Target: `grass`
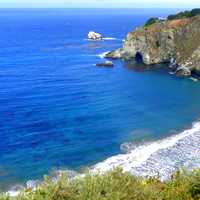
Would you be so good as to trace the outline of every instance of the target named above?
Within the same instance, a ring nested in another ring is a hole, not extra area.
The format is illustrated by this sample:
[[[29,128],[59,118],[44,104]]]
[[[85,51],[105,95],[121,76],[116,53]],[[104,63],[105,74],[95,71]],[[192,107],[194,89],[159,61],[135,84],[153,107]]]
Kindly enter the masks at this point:
[[[135,177],[127,173],[123,173],[121,169],[117,169],[110,172],[108,172],[102,175],[94,175],[88,174],[84,177],[74,180],[70,180],[65,176],[61,177],[57,183],[51,181],[50,179],[46,178],[42,186],[35,191],[29,191],[31,190],[23,191],[15,200],[200,200],[200,170],[196,170],[192,172],[182,171],[181,173],[180,171],[173,175],[169,181],[163,182],[156,178],[143,178]],[[0,200],[12,200],[4,194],[0,195]]]

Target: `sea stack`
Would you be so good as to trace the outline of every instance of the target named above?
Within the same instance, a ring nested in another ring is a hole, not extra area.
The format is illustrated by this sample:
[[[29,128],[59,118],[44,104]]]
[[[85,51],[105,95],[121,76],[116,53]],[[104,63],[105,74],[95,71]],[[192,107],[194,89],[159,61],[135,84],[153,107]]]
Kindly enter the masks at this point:
[[[103,36],[99,33],[92,31],[91,30],[88,34],[88,39],[96,41],[97,40],[102,40],[103,38]]]

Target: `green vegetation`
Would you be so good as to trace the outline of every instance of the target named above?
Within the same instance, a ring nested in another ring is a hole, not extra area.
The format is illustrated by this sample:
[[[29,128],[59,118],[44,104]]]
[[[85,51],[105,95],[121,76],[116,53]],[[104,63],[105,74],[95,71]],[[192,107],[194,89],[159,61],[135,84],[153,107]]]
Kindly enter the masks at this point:
[[[145,23],[144,27],[147,27],[159,21],[159,19],[157,18],[151,18]]]
[[[84,177],[73,180],[69,180],[68,178],[64,176],[56,183],[53,182],[46,178],[43,185],[35,191],[25,191],[20,194],[15,200],[200,200],[200,170],[196,170],[192,172],[180,171],[173,175],[169,181],[163,182],[156,178],[140,178],[132,176],[128,173],[123,173],[121,169],[117,169],[102,175],[91,175],[89,174]],[[0,196],[0,200],[10,200],[12,199],[2,194],[2,196]]]
[[[181,12],[177,14],[173,15],[169,15],[167,19],[169,20],[180,19],[193,17],[197,15],[200,15],[200,9],[197,8],[190,11],[187,11]]]
[[[190,11],[179,12],[178,14],[173,15],[169,15],[167,18],[167,20],[173,20],[177,19],[190,18],[195,16],[200,15],[200,8],[195,8],[197,9],[193,9]],[[158,18],[151,18],[145,23],[144,27],[147,27],[157,22],[161,21],[163,21]]]

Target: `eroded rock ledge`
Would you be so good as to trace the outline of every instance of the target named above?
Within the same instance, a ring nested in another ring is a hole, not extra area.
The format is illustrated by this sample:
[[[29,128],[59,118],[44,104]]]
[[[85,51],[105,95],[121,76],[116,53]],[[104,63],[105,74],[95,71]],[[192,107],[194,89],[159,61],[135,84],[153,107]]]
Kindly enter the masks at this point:
[[[168,63],[176,69],[178,75],[189,76],[192,74],[190,73],[200,74],[200,15],[189,18],[177,19],[173,20],[159,21],[147,27],[138,28],[132,32],[129,32],[122,48],[111,52],[106,55],[107,58],[120,59],[132,60],[133,59],[142,59],[143,63],[147,65],[150,65],[162,63]]]

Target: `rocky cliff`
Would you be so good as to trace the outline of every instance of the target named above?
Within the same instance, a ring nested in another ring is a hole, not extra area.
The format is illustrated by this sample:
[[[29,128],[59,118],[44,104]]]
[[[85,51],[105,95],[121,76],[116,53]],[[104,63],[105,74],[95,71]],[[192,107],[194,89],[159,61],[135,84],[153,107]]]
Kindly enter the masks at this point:
[[[128,60],[135,59],[140,59],[147,65],[151,65],[161,63],[170,63],[176,70],[177,74],[187,76],[194,72],[200,74],[200,15],[193,17],[173,20],[159,21],[149,26],[145,27],[138,28],[132,32],[129,32],[122,48],[109,53],[105,56],[108,58],[120,58]]]

